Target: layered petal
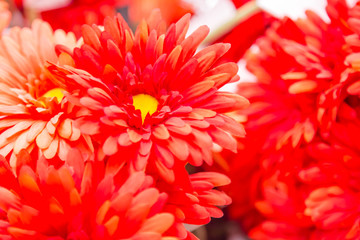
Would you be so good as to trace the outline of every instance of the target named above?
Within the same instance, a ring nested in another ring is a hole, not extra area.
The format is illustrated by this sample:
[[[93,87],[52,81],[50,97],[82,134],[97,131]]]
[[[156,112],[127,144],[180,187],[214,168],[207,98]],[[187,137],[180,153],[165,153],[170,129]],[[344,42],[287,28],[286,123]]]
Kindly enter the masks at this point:
[[[73,238],[80,239],[178,239],[165,232],[174,224],[175,217],[171,214],[161,210],[168,196],[152,186],[152,178],[140,172],[128,176],[123,172],[120,177],[104,174],[104,162],[89,161],[85,163],[79,151],[73,150],[62,167],[56,169],[44,158],[37,159],[37,166],[33,168],[25,163],[17,167],[18,176],[13,175],[5,159],[1,159],[2,166],[0,178],[7,177],[7,182],[2,181],[0,188],[1,195],[0,200],[0,208],[4,214],[0,228],[1,236],[11,239],[69,239]],[[17,162],[24,162],[22,158]]]
[[[233,135],[244,136],[243,126],[225,114],[245,107],[249,104],[245,98],[235,94],[217,91],[227,83],[238,79],[236,63],[228,63],[216,66],[217,61],[230,47],[226,44],[217,44],[196,52],[198,46],[208,33],[208,28],[203,26],[187,37],[185,35],[188,28],[190,15],[186,15],[166,30],[162,29],[163,23],[158,11],[154,11],[148,21],[141,22],[134,34],[120,15],[115,18],[107,18],[104,22],[104,30],[95,25],[83,27],[84,44],[70,52],[59,47],[60,58],[64,55],[71,56],[73,65],[49,65],[48,69],[54,76],[54,81],[72,94],[67,98],[74,104],[88,109],[89,113],[83,115],[78,124],[82,132],[88,134],[99,141],[104,154],[112,158],[126,154],[129,158],[130,167],[135,170],[142,170],[151,165],[149,171],[157,172],[169,182],[173,181],[172,175],[164,172],[173,172],[172,167],[175,162],[189,163],[198,166],[205,162],[212,164],[212,149],[213,143],[236,152],[236,142]]]
[[[0,153],[10,160],[11,167],[16,166],[16,156],[23,149],[36,154],[40,151],[47,159],[58,158],[63,160],[72,146],[81,149],[85,158],[89,157],[92,151],[92,144],[90,138],[80,133],[73,121],[80,109],[63,98],[65,91],[52,83],[47,71],[43,65],[47,62],[57,62],[58,58],[55,52],[55,45],[60,43],[66,44],[66,48],[71,49],[76,46],[75,36],[71,33],[67,34],[61,30],[54,32],[48,24],[39,20],[35,20],[30,28],[21,29],[17,27],[12,28],[8,36],[3,36],[0,42],[0,60],[1,64],[0,73],[1,96],[0,101]]]

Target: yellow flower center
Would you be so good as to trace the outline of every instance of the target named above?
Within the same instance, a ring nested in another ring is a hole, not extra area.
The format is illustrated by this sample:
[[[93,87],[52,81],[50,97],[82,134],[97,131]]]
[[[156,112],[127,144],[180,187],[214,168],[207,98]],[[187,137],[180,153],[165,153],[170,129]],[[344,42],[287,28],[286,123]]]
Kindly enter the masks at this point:
[[[43,95],[43,97],[50,98],[55,97],[59,103],[60,103],[64,96],[63,92],[64,90],[60,88],[55,88],[53,89],[52,89],[47,92]]]
[[[136,110],[140,110],[141,111],[142,123],[144,123],[145,118],[149,113],[150,117],[157,109],[159,103],[158,102],[155,98],[149,95],[145,94],[138,94],[134,96],[133,97],[133,105]]]
[[[57,99],[58,103],[60,103],[64,96],[63,92],[64,90],[60,88],[56,88],[52,89],[47,92],[43,95],[42,96],[42,97],[47,98],[51,98],[55,97]],[[45,107],[45,103],[43,102],[42,103]]]

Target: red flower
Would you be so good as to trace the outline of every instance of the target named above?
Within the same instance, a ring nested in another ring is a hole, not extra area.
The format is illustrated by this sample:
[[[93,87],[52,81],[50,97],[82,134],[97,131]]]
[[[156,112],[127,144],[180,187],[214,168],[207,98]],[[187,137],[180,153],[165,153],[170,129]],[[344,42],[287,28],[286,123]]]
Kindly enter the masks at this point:
[[[189,15],[185,16],[165,32],[164,25],[157,11],[153,13],[148,22],[143,21],[136,30],[135,36],[120,16],[116,18],[106,18],[103,30],[96,26],[84,26],[83,31],[84,44],[70,52],[59,47],[60,62],[75,67],[50,65],[49,70],[54,75],[55,81],[61,81],[63,85],[71,94],[68,98],[73,103],[87,108],[90,112],[78,119],[78,125],[83,133],[91,135],[100,142],[102,152],[107,156],[112,156],[113,163],[119,165],[127,163],[131,169],[142,170],[146,168],[148,172],[155,172],[171,183],[175,178],[174,164],[181,163],[183,167],[188,162],[197,166],[205,162],[212,164],[212,148],[214,143],[236,152],[236,141],[230,134],[244,136],[243,126],[224,114],[245,107],[248,103],[246,99],[236,94],[216,91],[225,84],[238,79],[236,63],[226,63],[216,67],[212,66],[228,49],[230,45],[222,44],[211,45],[195,54],[196,48],[207,35],[208,28],[203,26],[186,38],[186,32],[189,22]],[[118,156],[123,156],[123,162],[118,163]]]
[[[47,239],[142,239],[159,239],[176,240],[165,232],[174,224],[174,215],[161,211],[168,196],[152,186],[152,178],[141,172],[135,173],[129,176],[123,172],[119,175],[106,174],[103,161],[89,161],[85,163],[78,151],[73,151],[68,156],[64,165],[58,169],[50,165],[43,157],[38,160],[35,169],[28,165],[29,159],[24,151],[18,160],[17,177],[14,176],[5,159],[0,160],[0,233],[1,239],[34,239],[38,240]]]
[[[357,62],[359,51],[359,18],[360,2],[350,9],[343,0],[328,0],[327,12],[332,22],[326,23],[314,13],[307,11],[307,18],[294,21],[287,19],[275,23],[257,43],[258,49],[253,50],[247,54],[248,68],[258,79],[253,83],[244,83],[239,85],[239,93],[250,99],[251,106],[240,114],[247,119],[245,127],[248,134],[246,141],[240,140],[240,155],[243,161],[242,167],[253,169],[252,175],[245,182],[248,186],[240,188],[251,189],[250,196],[234,196],[234,203],[232,207],[236,212],[238,202],[241,209],[247,209],[243,213],[237,212],[238,216],[255,210],[260,216],[250,223],[250,236],[255,239],[358,239],[360,236],[358,219],[360,215],[357,208],[359,201],[359,168],[360,146],[357,140],[359,133],[359,70]],[[234,189],[230,193],[237,195],[235,186],[243,184],[242,177],[233,172]],[[230,169],[236,171],[241,164],[234,163],[235,167]]]
[[[85,158],[89,156],[93,150],[91,140],[88,136],[82,135],[78,128],[73,125],[73,120],[80,109],[63,98],[63,90],[49,81],[44,65],[46,61],[57,62],[58,58],[55,53],[55,44],[60,41],[70,47],[74,47],[76,43],[73,35],[59,31],[53,32],[47,23],[38,20],[33,22],[31,29],[26,28],[22,29],[16,27],[11,29],[9,36],[3,36],[0,42],[0,63],[1,67],[0,82],[1,87],[0,110],[0,153],[8,159],[13,168],[16,164],[16,156],[23,148],[36,155],[40,151],[47,159],[58,158],[64,160],[70,148],[75,147],[81,149]]]
[[[115,16],[116,12],[116,7],[122,5],[124,1],[118,0],[103,0],[99,1],[95,0],[73,0],[69,5],[64,7],[46,11],[41,12],[41,16],[43,20],[49,22],[54,29],[62,29],[66,31],[72,31],[78,35],[82,34],[81,33],[81,26],[84,24],[101,24],[106,16]]]
[[[296,23],[289,19],[285,19],[281,22],[277,23],[267,32],[267,36],[259,40],[258,45],[260,49],[259,53],[248,53],[248,68],[259,78],[257,83],[246,83],[240,86],[240,92],[255,102],[246,114],[256,121],[249,121],[249,129],[264,128],[270,131],[268,141],[274,140],[278,148],[290,142],[295,148],[303,141],[308,143],[312,141],[319,127],[323,128],[324,133],[329,130],[329,119],[333,122],[337,111],[338,105],[344,98],[340,94],[340,89],[352,83],[354,78],[351,74],[352,70],[347,70],[349,58],[356,52],[356,25],[351,32],[349,26],[354,25],[355,16],[349,19],[347,24],[330,15],[333,20],[331,24],[327,24],[312,12],[307,12],[308,19],[299,19]],[[327,112],[335,115],[324,117]],[[350,9],[349,13],[356,13],[355,10]],[[334,5],[329,5],[327,9],[331,9]],[[278,127],[267,127],[274,124]],[[336,1],[337,5],[342,1]]]

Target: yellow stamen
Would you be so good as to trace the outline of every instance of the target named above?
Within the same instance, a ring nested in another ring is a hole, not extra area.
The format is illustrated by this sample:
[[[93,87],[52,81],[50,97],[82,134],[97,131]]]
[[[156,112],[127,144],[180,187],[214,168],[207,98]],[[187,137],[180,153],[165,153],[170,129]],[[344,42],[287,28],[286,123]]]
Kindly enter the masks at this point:
[[[64,90],[60,88],[56,88],[52,89],[45,93],[42,97],[49,98],[55,97],[59,103],[60,103],[64,96],[63,92]]]
[[[137,109],[141,111],[142,123],[144,123],[145,118],[147,114],[152,115],[157,109],[159,103],[158,102],[155,98],[149,95],[145,94],[138,94],[134,96],[133,97],[133,106]]]

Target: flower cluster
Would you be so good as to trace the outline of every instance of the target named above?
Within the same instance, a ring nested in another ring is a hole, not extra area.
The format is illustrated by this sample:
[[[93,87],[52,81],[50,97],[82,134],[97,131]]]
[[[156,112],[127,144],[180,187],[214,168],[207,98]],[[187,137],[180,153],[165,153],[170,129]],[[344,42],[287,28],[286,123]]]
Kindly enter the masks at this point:
[[[360,239],[360,129],[360,29],[360,0],[351,6],[344,0],[327,0],[326,12],[328,16],[325,20],[312,11],[307,11],[305,17],[295,20],[288,18],[277,20],[259,8],[254,0],[232,0],[238,9],[234,17],[208,37],[209,27],[203,26],[188,34],[191,15],[186,13],[195,11],[187,0],[103,0],[54,1],[47,5],[40,1],[10,1],[10,6],[19,5],[18,9],[29,18],[24,20],[25,27],[8,27],[11,17],[8,2],[0,0],[0,239],[39,240],[91,239],[154,240],[198,239],[188,230],[223,216],[222,207],[231,204],[227,217],[238,220],[251,239],[305,240]],[[237,61],[244,56],[248,69],[257,80],[239,83],[236,93],[221,91],[225,85],[239,80],[237,64],[228,60]],[[225,174],[216,172],[211,166],[215,161],[215,167],[221,166]],[[264,34],[254,45],[254,39]]]
[[[147,21],[143,20],[134,33],[120,15],[105,18],[103,25],[84,25],[81,30],[82,38],[77,40],[72,32],[67,33],[60,29],[53,31],[48,23],[36,19],[29,28],[12,27],[0,40],[0,239],[164,239],[197,239],[194,235],[186,230],[184,223],[198,225],[207,224],[212,217],[221,218],[223,213],[219,207],[229,205],[232,201],[226,194],[216,188],[230,184],[228,176],[214,172],[200,172],[189,174],[185,167],[189,164],[199,166],[213,163],[212,151],[215,145],[237,152],[237,142],[234,137],[244,137],[243,125],[228,116],[229,112],[241,109],[248,105],[248,100],[234,93],[222,92],[217,90],[228,83],[239,80],[236,63],[219,63],[219,59],[228,51],[230,45],[219,43],[197,51],[199,45],[207,35],[209,30],[205,25],[186,37],[190,16],[186,15],[167,29],[158,11],[154,11]]]
[[[306,13],[307,18],[294,21],[286,18],[274,23],[263,38],[259,39],[256,47],[247,54],[247,67],[257,78],[257,82],[240,84],[238,92],[248,98],[251,103],[250,107],[239,114],[247,118],[245,128],[248,134],[246,141],[240,140],[239,153],[231,162],[232,180],[237,183],[231,190],[234,201],[231,212],[233,217],[244,218],[243,223],[252,238],[257,239],[360,239],[359,226],[360,217],[358,205],[360,201],[359,194],[359,161],[360,157],[358,137],[360,133],[359,96],[360,90],[358,57],[360,48],[360,2],[349,8],[344,0],[328,0],[327,10],[329,23],[310,11]],[[239,196],[239,188],[250,193]],[[223,157],[229,157],[228,153],[224,153]],[[240,156],[243,161],[239,162]]]

